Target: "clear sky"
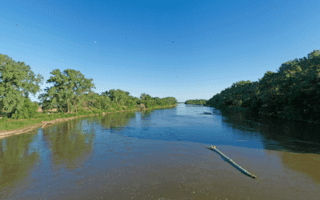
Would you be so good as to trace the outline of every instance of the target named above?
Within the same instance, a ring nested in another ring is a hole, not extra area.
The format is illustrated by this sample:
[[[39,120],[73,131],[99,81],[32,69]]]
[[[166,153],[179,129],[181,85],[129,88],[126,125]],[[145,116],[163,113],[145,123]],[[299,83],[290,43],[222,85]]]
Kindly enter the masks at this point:
[[[210,0],[197,1],[173,0],[148,0],[143,1],[133,0],[32,0],[11,0],[1,2],[0,23],[0,53],[7,55],[16,61],[24,61],[37,74],[44,76],[44,83],[49,79],[51,70],[57,69],[64,70],[68,68],[78,70],[87,78],[92,78],[97,88],[93,90],[99,93],[112,89],[119,89],[130,92],[132,96],[140,97],[141,93],[146,93],[154,97],[174,96],[180,103],[190,99],[208,99],[236,82],[243,80],[257,81],[268,71],[276,72],[282,63],[297,58],[302,58],[314,50],[320,49],[320,0],[281,0],[277,1],[239,0],[220,1]],[[38,92],[35,97],[31,96],[31,101],[37,101]],[[50,85],[42,84],[41,90]]]

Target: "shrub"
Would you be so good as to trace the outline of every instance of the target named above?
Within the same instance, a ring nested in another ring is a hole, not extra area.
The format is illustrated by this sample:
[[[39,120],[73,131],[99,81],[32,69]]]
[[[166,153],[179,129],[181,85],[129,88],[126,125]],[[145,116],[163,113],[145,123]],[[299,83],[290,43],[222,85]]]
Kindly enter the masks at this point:
[[[95,109],[91,111],[94,113],[92,114],[98,114],[103,112],[99,109]]]
[[[152,106],[151,102],[149,101],[145,101],[145,107],[147,108],[151,108]]]
[[[78,113],[77,111],[78,115],[86,115],[87,113],[87,111],[86,110],[81,108],[82,109],[78,109]]]
[[[12,119],[25,119],[36,118],[38,115],[38,111],[37,113],[38,108],[38,104],[35,102],[30,102],[32,101],[28,98],[25,98],[24,101],[23,106],[21,108],[17,108],[11,116]]]

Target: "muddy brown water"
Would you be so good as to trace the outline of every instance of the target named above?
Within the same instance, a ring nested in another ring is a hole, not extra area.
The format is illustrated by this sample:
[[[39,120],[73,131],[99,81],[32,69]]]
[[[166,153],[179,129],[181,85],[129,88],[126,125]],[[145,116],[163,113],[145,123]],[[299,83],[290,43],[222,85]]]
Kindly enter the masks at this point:
[[[316,133],[311,142],[307,140],[318,127],[305,126],[282,121],[283,128],[293,127],[297,132],[302,126],[306,136],[298,136],[298,132],[278,134],[285,131],[273,119],[255,119],[239,114],[227,115],[206,107],[180,105],[176,108],[142,112],[132,112],[111,114],[101,117],[91,117],[71,120],[46,128],[6,138],[0,139],[0,199],[225,199],[317,199],[320,195],[320,155],[317,148],[318,143]],[[242,167],[257,176],[256,179],[246,176],[223,159],[219,154],[205,147],[213,143],[222,152]],[[204,111],[216,112],[215,116],[205,116],[198,114]]]

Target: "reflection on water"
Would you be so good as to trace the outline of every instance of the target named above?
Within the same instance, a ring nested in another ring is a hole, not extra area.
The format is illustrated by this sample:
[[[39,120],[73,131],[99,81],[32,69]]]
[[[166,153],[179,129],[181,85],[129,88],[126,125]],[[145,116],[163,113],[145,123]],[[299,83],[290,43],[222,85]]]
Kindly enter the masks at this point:
[[[320,132],[320,126],[316,124],[307,124],[303,122],[292,122],[282,119],[266,117],[261,117],[252,114],[236,113],[227,113],[208,107],[196,105],[191,105],[179,104],[174,108],[163,110],[156,110],[146,113],[136,113],[136,120],[128,120],[128,124],[124,125],[115,132],[131,137],[146,139],[173,141],[187,141],[198,142],[206,144],[228,145],[253,148],[305,153],[320,153],[320,141],[318,132]],[[205,112],[210,112],[215,115],[200,115]]]
[[[74,120],[63,123],[57,125],[43,130],[43,141],[47,144],[47,148],[50,149],[51,155],[51,161],[54,165],[58,166],[60,164],[68,169],[73,169],[81,163],[85,162],[86,154],[90,154],[93,148],[93,141],[95,133],[94,129],[92,125],[93,120],[87,119],[82,120],[78,119],[79,120]]]
[[[34,188],[50,196],[55,192],[50,193],[50,185],[59,180],[58,184],[63,183],[67,184],[77,180],[80,184],[75,187],[81,187],[80,183],[85,174],[88,176],[96,170],[102,168],[112,168],[120,157],[124,157],[126,151],[137,151],[133,141],[140,139],[198,142],[204,144],[228,145],[258,149],[270,149],[279,151],[296,152],[298,154],[282,154],[281,163],[298,172],[302,172],[315,179],[320,183],[320,176],[317,168],[320,164],[319,156],[320,152],[319,125],[309,124],[302,122],[292,122],[281,119],[255,116],[250,114],[236,113],[224,113],[209,107],[193,105],[179,104],[176,108],[131,112],[119,112],[103,116],[82,118],[69,121],[25,134],[8,137],[0,140],[0,199],[8,199],[16,197],[18,191],[30,190],[36,192]],[[127,147],[121,150],[113,148],[117,144],[122,144]],[[201,115],[205,112],[215,113],[212,115]],[[143,151],[144,147],[138,151]]]
[[[135,117],[135,112],[119,112],[117,113],[112,113],[107,115],[101,119],[101,126],[107,129],[116,130],[114,131],[119,131],[123,130],[130,120]]]
[[[276,150],[280,150],[292,152],[303,153],[313,153],[320,154],[320,134],[318,134],[320,131],[320,124],[315,124],[303,122],[294,122],[280,118],[267,117],[263,116],[258,116],[253,114],[235,113],[226,113],[222,112],[222,115],[225,126],[231,127],[232,129],[237,130],[237,133],[241,135],[252,135],[252,130],[261,136],[261,141],[263,144],[264,149]]]
[[[34,166],[39,158],[39,150],[30,147],[30,144],[37,135],[31,134],[22,134],[15,136],[9,137],[5,139],[0,140],[0,191],[5,188],[12,185],[21,179],[28,176],[29,172]]]

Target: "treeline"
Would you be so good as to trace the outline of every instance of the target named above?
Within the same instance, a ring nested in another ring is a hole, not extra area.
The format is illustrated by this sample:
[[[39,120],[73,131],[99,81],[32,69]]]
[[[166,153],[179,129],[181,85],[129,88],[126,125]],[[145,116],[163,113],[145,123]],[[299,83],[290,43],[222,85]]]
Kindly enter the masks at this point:
[[[156,108],[174,105],[178,102],[174,97],[168,97],[164,98],[154,97],[144,93],[139,98],[131,96],[130,93],[119,89],[106,91],[99,94],[92,91],[95,87],[92,79],[88,79],[79,71],[71,69],[67,69],[62,72],[58,69],[52,71],[50,78],[45,82],[53,85],[45,89],[44,93],[40,94],[38,98],[41,103],[33,102],[28,98],[30,94],[35,95],[40,89],[39,83],[42,83],[44,78],[39,74],[36,76],[29,66],[22,62],[16,62],[6,55],[0,54],[0,110],[7,118],[18,119],[27,119],[40,117],[37,111],[41,104],[43,112],[54,109],[62,113],[75,113],[80,114],[97,113],[127,110],[132,110],[148,108]]]
[[[207,101],[208,100],[202,99],[197,99],[195,100],[189,100],[185,101],[185,104],[194,104],[205,105]]]
[[[296,59],[282,64],[277,72],[267,71],[262,79],[256,82],[242,81],[235,83],[230,87],[215,95],[210,99],[208,101],[206,105],[209,106],[228,111],[250,111],[263,115],[276,116],[288,119],[319,122],[320,120],[320,55],[319,50],[315,50],[308,55],[308,60],[305,56],[303,59]]]

